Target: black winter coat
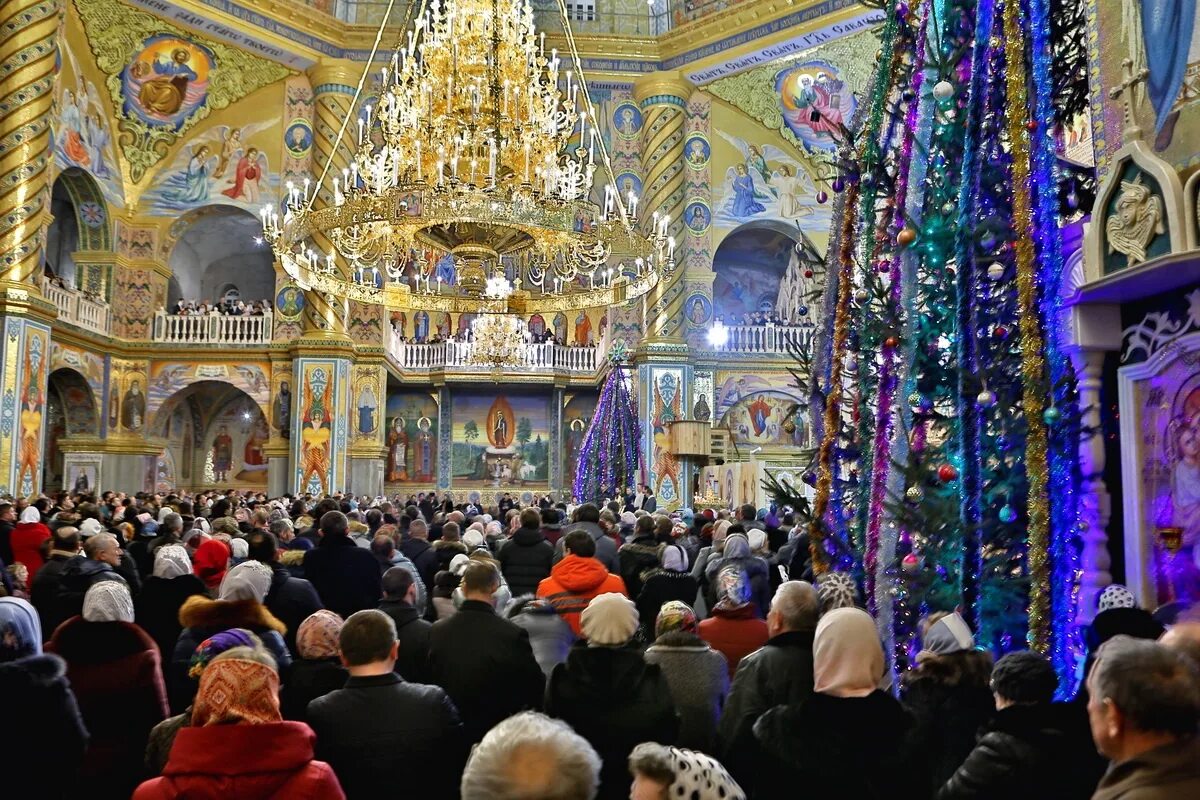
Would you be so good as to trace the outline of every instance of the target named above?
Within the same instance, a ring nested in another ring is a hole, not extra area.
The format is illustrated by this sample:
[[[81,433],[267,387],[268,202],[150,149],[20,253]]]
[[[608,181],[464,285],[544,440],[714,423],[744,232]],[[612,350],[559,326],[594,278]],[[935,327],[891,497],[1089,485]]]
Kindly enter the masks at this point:
[[[306,578],[316,590],[324,606],[346,619],[356,611],[375,608],[382,594],[380,570],[376,559],[369,549],[361,548],[349,536],[327,536],[322,538],[320,544],[305,555],[304,564]]]
[[[660,552],[662,547],[653,536],[638,537],[618,549],[619,573],[624,582],[630,597],[638,597],[642,587],[642,573],[657,568],[660,563]]]
[[[163,665],[169,663],[183,627],[179,621],[179,612],[185,601],[193,595],[207,596],[206,588],[202,580],[191,573],[172,578],[149,577],[145,580],[142,591],[135,600],[136,622],[158,645]]]
[[[298,655],[296,647],[296,634],[301,624],[308,616],[324,607],[316,590],[309,580],[295,577],[281,564],[277,562],[269,564],[273,573],[271,585],[263,603],[269,611],[287,627],[284,638],[289,651],[294,657]]]
[[[433,798],[454,797],[466,758],[466,747],[459,715],[445,691],[435,686],[406,682],[394,673],[378,676],[351,677],[344,688],[314,700],[308,708],[308,722],[317,735],[315,758],[328,762],[336,773],[348,800],[396,796],[398,786],[421,787],[417,795]]]
[[[31,576],[30,593],[30,601],[37,611],[41,622],[43,642],[48,641],[58,625],[81,611],[82,606],[81,598],[76,609],[75,604],[68,602],[62,593],[62,574],[66,567],[75,557],[58,551],[53,551],[35,576]]]
[[[658,665],[646,663],[641,652],[634,648],[589,647],[582,641],[572,648],[565,663],[555,667],[546,689],[545,713],[565,721],[590,743],[602,759],[601,782],[598,800],[607,800],[628,797],[630,781],[627,765],[628,754],[639,743],[651,741],[667,745],[675,744],[679,723],[669,686]]]
[[[399,647],[395,670],[406,681],[417,683],[432,683],[428,670],[429,647],[431,623],[421,618],[416,609],[409,604],[399,600],[383,599],[379,605],[379,609],[392,618],[396,626]]]
[[[642,589],[635,599],[640,621],[639,630],[643,641],[652,642],[655,638],[655,625],[657,616],[663,604],[672,600],[682,601],[690,607],[694,605],[698,591],[698,583],[688,572],[680,572],[664,569],[656,569],[644,574]]]
[[[912,738],[927,767],[931,792],[935,791],[950,778],[971,752],[981,727],[989,721],[995,712],[995,699],[989,687],[991,660],[987,654],[975,651],[967,651],[927,661],[917,669],[904,675],[901,700],[915,721]]]
[[[292,664],[287,684],[281,687],[280,696],[281,709],[284,719],[307,722],[307,710],[309,703],[334,691],[344,688],[350,676],[338,657],[322,659],[296,659]]]
[[[1048,704],[1012,706],[996,712],[993,720],[966,759],[936,793],[937,800],[983,800],[1009,798],[1025,800],[1054,800],[1071,795],[1071,787],[1079,777],[1071,767],[1067,737],[1059,707]]]
[[[554,548],[544,537],[540,529],[520,527],[500,550],[497,557],[501,565],[501,571],[514,597],[526,594],[535,594],[540,582],[549,576],[553,560]]]
[[[4,698],[4,712],[12,727],[0,752],[0,766],[12,796],[21,796],[18,786],[37,787],[28,794],[42,798],[69,798],[75,796],[78,776],[88,744],[89,735],[66,675],[67,666],[64,659],[46,653],[0,663],[0,697]]]
[[[474,744],[498,722],[524,709],[537,709],[541,707],[545,678],[533,654],[527,632],[519,626],[498,616],[491,605],[477,600],[464,600],[455,615],[433,624],[430,631],[429,674],[447,693],[460,713],[469,743]]]
[[[415,565],[423,583],[427,587],[435,586],[435,577],[439,569],[439,560],[438,555],[429,542],[423,539],[405,536],[400,543],[400,551]]]
[[[928,796],[927,779],[916,766],[909,736],[912,726],[911,718],[896,699],[881,690],[861,698],[841,698],[815,692],[801,705],[776,706],[761,716],[753,728],[758,760],[755,798],[794,798],[801,786],[806,797],[853,798],[857,800],[911,800]]]

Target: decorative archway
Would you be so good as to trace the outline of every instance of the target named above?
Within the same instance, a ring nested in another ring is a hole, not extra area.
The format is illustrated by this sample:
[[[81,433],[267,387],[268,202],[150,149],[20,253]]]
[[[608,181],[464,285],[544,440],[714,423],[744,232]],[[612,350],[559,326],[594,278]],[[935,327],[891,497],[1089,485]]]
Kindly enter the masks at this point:
[[[78,231],[79,249],[89,251],[108,251],[112,249],[112,226],[103,192],[94,177],[87,172],[77,167],[72,167],[63,171],[54,182],[55,187],[61,187],[65,192],[73,208],[75,221]]]
[[[196,209],[186,214],[170,226],[162,252],[168,253],[167,261],[172,271],[172,279],[168,286],[168,307],[180,299],[212,302],[220,300],[230,286],[234,287],[243,299],[256,300],[271,298],[274,294],[276,274],[273,254],[262,238],[261,220],[250,212],[229,205],[217,204]]]
[[[166,399],[152,417],[147,433],[167,441],[156,466],[156,486],[196,489],[207,488],[266,488],[267,460],[263,451],[270,435],[267,419],[259,402],[244,390],[228,382],[217,380],[203,380],[185,386]]]
[[[744,316],[758,312],[774,312],[780,291],[797,246],[805,246],[806,240],[796,226],[777,220],[764,220],[745,223],[732,231],[723,239],[714,252],[712,268],[716,276],[713,286],[713,313],[727,324],[740,324]]]
[[[98,436],[100,431],[99,413],[94,392],[84,375],[71,368],[62,367],[53,371],[48,378],[45,452],[43,466],[43,486],[46,491],[63,489],[64,452],[60,449],[60,441],[65,437]]]

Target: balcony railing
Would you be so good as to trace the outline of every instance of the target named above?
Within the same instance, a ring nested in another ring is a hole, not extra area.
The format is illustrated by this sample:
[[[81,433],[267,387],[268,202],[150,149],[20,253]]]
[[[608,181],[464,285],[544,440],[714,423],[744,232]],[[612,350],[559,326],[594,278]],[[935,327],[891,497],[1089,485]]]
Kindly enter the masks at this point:
[[[42,294],[50,302],[58,307],[60,321],[97,333],[107,336],[111,334],[111,317],[109,305],[101,301],[90,299],[80,291],[57,285],[49,279],[42,279]]]
[[[389,345],[389,351],[400,367],[406,370],[423,370],[450,369],[470,371],[488,371],[489,367],[474,363],[472,357],[473,344],[469,342],[412,343],[404,341],[397,333],[393,333]],[[545,343],[528,345],[521,364],[513,369],[517,371],[533,371],[549,373],[593,374],[603,355],[603,347],[568,346]]]
[[[258,316],[194,315],[174,315],[158,312],[155,317],[152,338],[153,342],[177,344],[232,345],[263,345],[271,342],[273,330],[271,313]]]
[[[727,340],[723,345],[714,346],[712,349],[719,352],[768,355],[787,354],[790,348],[794,347],[805,350],[810,348],[816,331],[816,326],[797,326],[765,324],[763,325],[742,325],[726,326]]]

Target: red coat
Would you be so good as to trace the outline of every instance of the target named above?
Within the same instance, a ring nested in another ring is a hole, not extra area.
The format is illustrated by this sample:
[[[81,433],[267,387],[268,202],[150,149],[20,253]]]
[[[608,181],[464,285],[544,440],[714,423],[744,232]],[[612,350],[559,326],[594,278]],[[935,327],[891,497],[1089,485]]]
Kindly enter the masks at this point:
[[[596,559],[569,554],[552,567],[550,576],[539,583],[536,597],[548,599],[556,610],[570,625],[576,636],[581,636],[580,615],[592,598],[604,593],[619,593],[627,596],[626,586],[620,576],[610,573],[604,565]]]
[[[769,636],[767,623],[756,616],[757,606],[752,602],[732,611],[714,608],[712,616],[700,622],[698,628],[698,635],[716,650],[724,654],[728,662],[730,680],[734,677],[738,665],[743,657],[755,651],[767,643]]]
[[[21,522],[14,527],[10,535],[10,539],[14,562],[25,564],[28,570],[30,584],[44,562],[41,552],[42,543],[51,538],[51,532],[45,524],[40,522]]]
[[[154,800],[183,797],[199,800],[222,800],[229,797],[244,800],[344,800],[344,794],[330,764],[312,759],[315,735],[309,726],[301,722],[285,721],[258,725],[241,724],[182,728],[177,735],[162,776],[142,783],[133,794],[132,800]]]

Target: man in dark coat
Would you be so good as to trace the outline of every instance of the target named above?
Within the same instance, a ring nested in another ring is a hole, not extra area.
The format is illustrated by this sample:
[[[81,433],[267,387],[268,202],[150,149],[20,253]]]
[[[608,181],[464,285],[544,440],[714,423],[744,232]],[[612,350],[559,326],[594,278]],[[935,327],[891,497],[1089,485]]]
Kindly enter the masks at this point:
[[[619,562],[619,572],[631,597],[637,597],[642,587],[642,572],[658,567],[660,560],[659,552],[661,545],[656,537],[654,516],[644,515],[638,518],[633,539],[620,547],[618,552]]]
[[[744,657],[739,663],[718,728],[722,763],[747,788],[753,783],[752,766],[741,761],[742,755],[753,750],[753,725],[764,712],[778,705],[801,704],[813,691],[813,640],[818,618],[818,598],[814,588],[804,581],[788,581],[781,585],[774,595],[767,618],[769,638],[766,645]]]
[[[407,681],[425,683],[428,679],[428,660],[431,623],[421,618],[416,606],[417,594],[417,580],[410,568],[396,565],[385,572],[382,579],[384,596],[379,605],[379,609],[392,618],[396,628],[396,636],[399,643],[399,651],[396,662],[396,671]]]
[[[394,791],[396,781],[409,781],[418,776],[425,797],[454,797],[466,755],[462,726],[456,708],[444,690],[436,686],[407,682],[394,671],[399,645],[391,618],[380,610],[364,610],[348,618],[339,635],[341,659],[351,675],[345,687],[311,701],[306,718],[317,735],[316,757],[331,764],[348,799],[376,798]]]
[[[53,604],[58,614],[65,615],[60,619],[43,620],[44,630],[48,631],[47,640],[52,635],[57,625],[71,617],[82,614],[84,596],[90,587],[101,580],[127,581],[116,571],[123,553],[115,536],[106,532],[89,537],[84,543],[82,553],[67,561],[63,566],[59,581],[59,589]]]
[[[322,516],[319,524],[322,537],[318,546],[305,554],[304,565],[306,578],[316,590],[325,607],[346,618],[356,611],[376,607],[381,595],[381,576],[377,561],[368,549],[360,547],[348,536],[348,518],[340,511],[329,511]]]
[[[256,530],[247,537],[248,559],[258,561],[272,569],[272,582],[263,603],[271,613],[288,627],[284,637],[289,651],[294,657],[298,655],[296,644],[296,634],[301,624],[314,612],[323,608],[320,597],[310,581],[292,576],[279,561],[278,543],[273,534],[262,529]]]
[[[78,530],[70,526],[59,527],[53,534],[48,558],[32,579],[30,587],[30,601],[36,609],[41,620],[43,640],[48,641],[57,626],[77,612],[71,604],[64,604],[61,585],[63,572],[72,559],[78,557],[80,541]]]
[[[431,677],[448,692],[462,716],[469,744],[477,743],[492,726],[521,709],[540,709],[545,677],[535,658],[525,629],[495,614],[493,594],[500,586],[499,571],[487,561],[476,561],[467,566],[460,583],[464,599],[456,614],[433,624],[430,634],[429,668]]]
[[[407,533],[403,537],[399,547],[402,554],[415,564],[424,585],[428,588],[434,586],[434,579],[439,569],[439,556],[428,541],[428,525],[424,519],[414,519],[409,524]]]
[[[506,544],[500,549],[498,557],[503,575],[513,595],[533,594],[542,580],[549,576],[553,559],[554,549],[541,533],[541,514],[531,506],[520,513],[521,525]]]
[[[599,524],[600,512],[597,506],[591,503],[584,503],[576,509],[571,523],[562,529],[562,538],[555,544],[555,564],[565,556],[564,543],[567,534],[574,530],[585,530],[596,543],[596,552],[594,557],[602,563],[608,571],[616,574],[620,574],[617,543],[603,531]]]

